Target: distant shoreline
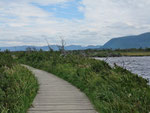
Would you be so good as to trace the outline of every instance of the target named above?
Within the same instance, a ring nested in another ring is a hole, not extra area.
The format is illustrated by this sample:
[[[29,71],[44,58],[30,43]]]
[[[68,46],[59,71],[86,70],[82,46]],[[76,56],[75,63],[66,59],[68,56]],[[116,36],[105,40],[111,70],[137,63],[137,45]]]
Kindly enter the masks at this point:
[[[132,56],[108,56],[110,57],[150,57],[150,55],[144,55],[146,56],[140,55],[142,56],[138,55],[140,56],[137,55],[137,56],[130,55]],[[93,58],[106,58],[107,56],[101,57],[96,56],[96,57]]]

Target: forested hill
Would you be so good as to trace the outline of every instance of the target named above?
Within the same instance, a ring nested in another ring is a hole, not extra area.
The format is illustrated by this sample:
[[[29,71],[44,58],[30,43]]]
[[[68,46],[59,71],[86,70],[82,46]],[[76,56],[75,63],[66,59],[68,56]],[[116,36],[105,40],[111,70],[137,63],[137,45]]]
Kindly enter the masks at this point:
[[[107,48],[118,49],[122,49],[137,48],[150,48],[150,32],[142,34],[141,35],[129,36],[127,36],[118,38],[114,38],[109,41],[105,44],[104,44],[103,48]]]

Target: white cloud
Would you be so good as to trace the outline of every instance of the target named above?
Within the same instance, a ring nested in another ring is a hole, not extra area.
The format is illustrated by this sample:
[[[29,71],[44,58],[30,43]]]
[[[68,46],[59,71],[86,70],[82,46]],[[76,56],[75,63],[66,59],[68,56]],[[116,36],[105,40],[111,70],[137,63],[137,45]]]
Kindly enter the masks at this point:
[[[85,6],[82,10],[85,14],[86,19],[92,24],[90,25],[97,26],[95,27],[99,26],[99,28],[105,27],[104,28],[108,26],[109,28],[112,24],[113,27],[113,25],[118,23],[119,24],[123,24],[130,27],[131,26],[140,26],[143,24],[149,24],[148,20],[150,20],[149,12],[150,10],[149,4],[150,6],[150,1],[144,0],[107,0],[83,0],[82,2]]]
[[[0,44],[0,46],[9,46],[22,45],[26,44],[37,45],[35,44],[41,45],[45,44],[43,37],[40,35],[46,35],[52,44],[57,43],[60,35],[64,36],[68,44],[80,44],[85,45],[92,44],[94,45],[103,44],[110,39],[114,37],[126,35],[137,34],[144,32],[150,31],[150,18],[149,14],[150,10],[150,0],[83,0],[79,3],[82,5],[78,7],[80,12],[81,10],[84,14],[85,18],[80,20],[78,19],[69,19],[71,20],[55,17],[53,12],[48,12],[37,6],[31,3],[35,3],[41,5],[63,4],[64,7],[67,1],[74,1],[72,0],[0,0],[0,40],[4,41]],[[34,40],[37,40],[36,44]],[[3,39],[8,39],[4,40]]]

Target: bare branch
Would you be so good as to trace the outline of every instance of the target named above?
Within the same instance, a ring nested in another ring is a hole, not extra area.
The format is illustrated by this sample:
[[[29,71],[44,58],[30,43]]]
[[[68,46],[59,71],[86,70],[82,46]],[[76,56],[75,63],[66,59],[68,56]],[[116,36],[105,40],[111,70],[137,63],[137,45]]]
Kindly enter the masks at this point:
[[[57,47],[59,47],[59,49],[64,56],[66,54],[65,47],[66,43],[63,37],[61,36],[60,35],[61,45]]]
[[[49,51],[53,51],[53,50],[50,45],[46,37],[44,36],[42,36],[46,39],[45,40],[47,43],[49,50]]]

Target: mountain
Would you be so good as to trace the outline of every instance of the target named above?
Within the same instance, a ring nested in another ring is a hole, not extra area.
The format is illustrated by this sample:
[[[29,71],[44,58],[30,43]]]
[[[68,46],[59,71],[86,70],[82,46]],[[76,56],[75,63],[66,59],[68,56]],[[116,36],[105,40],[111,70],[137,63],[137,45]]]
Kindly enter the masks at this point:
[[[7,50],[14,51],[26,51],[26,49],[30,47],[31,48],[35,48],[36,50],[40,50],[41,49],[45,51],[48,51],[49,50],[48,46],[16,46],[12,47],[0,47],[0,50],[3,51]],[[84,46],[86,47],[79,45],[68,45],[70,46],[65,46],[65,50],[79,50],[94,49],[98,49],[102,46],[96,45],[98,46],[91,46],[93,45],[89,46]],[[50,47],[54,50],[56,51],[59,50],[58,46],[56,45],[51,45]]]
[[[65,49],[68,50],[80,50],[93,49],[98,49],[102,46],[97,45],[97,46],[90,45],[88,46],[74,45],[69,45],[71,46],[66,46]]]
[[[105,44],[104,45],[102,48],[109,49],[122,49],[137,48],[150,48],[150,32],[142,34],[141,35],[129,36],[127,36],[118,38],[114,38],[109,41]]]

